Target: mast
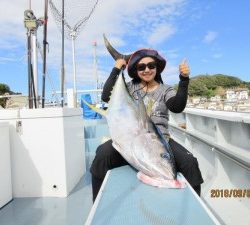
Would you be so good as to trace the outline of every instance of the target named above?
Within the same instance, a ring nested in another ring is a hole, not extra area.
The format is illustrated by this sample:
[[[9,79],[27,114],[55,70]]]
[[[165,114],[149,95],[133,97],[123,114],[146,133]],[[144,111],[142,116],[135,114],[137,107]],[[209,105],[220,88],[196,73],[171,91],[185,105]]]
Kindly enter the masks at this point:
[[[28,61],[27,59],[28,63],[28,102],[29,108],[33,108],[32,93],[32,81],[31,76],[32,72],[32,68],[31,51],[31,33],[29,29],[27,31],[27,51]]]
[[[37,45],[37,29],[35,29],[32,34],[31,37],[31,44],[32,54],[31,52],[32,58],[32,71],[31,75],[32,83],[33,87],[32,88],[34,101],[35,107],[36,109],[38,105],[38,89],[39,91],[38,84],[38,62]],[[37,20],[37,27],[39,23]]]
[[[73,100],[74,108],[78,107],[77,106],[77,95],[76,80],[76,69],[75,54],[75,46],[76,32],[74,31],[72,31],[70,35],[71,35],[72,51],[72,55],[73,71]]]
[[[38,79],[37,48],[37,30],[39,26],[43,25],[43,20],[39,19],[37,19],[33,12],[31,8],[31,0],[29,0],[29,9],[24,11],[24,25],[27,30],[27,54],[28,60],[27,58],[28,64],[28,102],[29,108],[38,107],[38,102],[37,98],[38,94]]]
[[[46,48],[48,43],[47,40],[47,30],[48,14],[48,0],[45,0],[44,17],[44,23],[43,40],[43,72],[42,89],[42,108],[44,108],[45,100],[45,89],[46,73]]]
[[[97,54],[96,53],[97,43],[95,40],[93,44],[94,50],[94,74],[96,81],[96,89],[100,88],[99,87],[99,81],[97,69]]]
[[[34,79],[34,75],[37,76],[37,72],[38,71],[34,71],[33,65],[37,63],[36,50],[35,48],[37,48],[36,41],[36,32],[37,28],[39,25],[39,23],[31,9],[24,11],[24,24],[27,29],[27,52],[28,60],[27,58],[28,64],[28,90],[29,108],[33,108],[33,102],[36,108],[37,107],[36,96],[36,92],[35,87],[37,87],[37,85],[35,85],[34,80],[36,80],[37,82],[37,77]],[[34,56],[33,59],[33,64],[32,61],[32,56]],[[35,65],[35,69],[38,69]]]
[[[64,105],[64,83],[65,75],[64,58],[64,0],[62,0],[62,19],[61,23],[62,35],[62,48],[61,65],[61,107],[65,106]]]
[[[95,86],[96,90],[98,90],[99,86],[99,79],[98,75],[97,60],[97,53],[96,55],[97,42],[95,41],[94,40],[93,47],[94,53],[93,51],[94,57],[94,72],[95,82]],[[96,103],[98,103],[99,102],[98,93],[97,91],[96,95]]]

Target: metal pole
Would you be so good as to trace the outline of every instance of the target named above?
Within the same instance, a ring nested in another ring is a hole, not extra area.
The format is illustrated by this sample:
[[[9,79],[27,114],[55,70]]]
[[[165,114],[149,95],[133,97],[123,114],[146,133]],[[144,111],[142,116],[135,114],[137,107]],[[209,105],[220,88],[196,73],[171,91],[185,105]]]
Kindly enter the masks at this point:
[[[28,63],[28,86],[29,104],[29,108],[33,108],[33,100],[37,101],[36,100],[35,95],[36,97],[35,88],[34,79],[33,75],[32,56],[34,53],[33,63],[36,64],[37,62],[37,54],[35,53],[37,49],[36,40],[36,33],[37,27],[38,25],[37,20],[32,10],[25,10],[24,15],[24,24],[27,29],[27,43]],[[33,42],[33,46],[32,48],[32,44]],[[34,52],[31,51],[35,50],[34,51]],[[36,67],[37,69],[37,64]],[[35,106],[36,108],[36,103]]]
[[[32,33],[31,37],[32,41],[32,47],[31,45],[32,51],[32,74],[33,76],[32,83],[34,87],[32,88],[33,92],[33,93],[35,104],[35,108],[37,108],[36,106],[38,106],[38,74],[37,51],[37,32],[35,29]]]
[[[31,83],[32,82],[31,79],[31,74],[32,70],[31,72],[32,67],[31,60],[31,34],[30,30],[27,30],[27,42],[28,64],[28,96],[29,108],[33,108],[32,94]]]
[[[48,14],[48,0],[45,0],[44,17],[44,24],[43,41],[43,75],[42,92],[42,108],[44,108],[45,102],[45,84],[46,78],[45,80],[46,76],[46,55],[47,39],[47,30]]]
[[[62,50],[61,67],[61,107],[65,106],[64,105],[64,84],[65,76],[64,59],[64,0],[62,0]]]
[[[97,70],[97,60],[96,49],[97,45],[96,40],[93,45],[94,47],[94,74],[96,81],[96,89],[100,88],[99,87],[99,82]],[[96,103],[98,103],[98,93],[96,93]]]
[[[71,33],[72,47],[72,51],[73,55],[72,53],[73,70],[73,94],[74,96],[73,95],[74,100],[73,98],[74,103],[74,107],[77,107],[77,96],[76,81],[76,70],[75,55],[75,42],[76,32],[74,31],[72,32]]]
[[[36,101],[37,97],[36,99],[35,88],[34,79],[33,72],[33,68],[31,63],[31,86],[32,100],[32,105],[34,103],[35,108],[37,108],[37,103]],[[33,108],[33,105],[32,106]]]
[[[96,81],[96,89],[98,89],[99,80],[97,70],[97,57],[96,50],[97,44],[98,43],[94,42],[94,70]]]

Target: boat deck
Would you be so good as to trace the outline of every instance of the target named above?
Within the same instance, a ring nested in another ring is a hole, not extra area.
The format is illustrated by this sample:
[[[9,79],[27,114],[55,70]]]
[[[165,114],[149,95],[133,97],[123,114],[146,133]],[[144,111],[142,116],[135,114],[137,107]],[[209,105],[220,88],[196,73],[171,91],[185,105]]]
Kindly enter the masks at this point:
[[[249,140],[249,115],[242,117],[231,116],[226,121],[224,115],[218,118],[212,118],[218,115],[207,115],[204,118],[204,113],[199,113],[195,114],[187,111],[185,115],[178,115],[170,121],[173,136],[176,140],[190,148],[194,154],[198,159],[203,176],[205,181],[202,187],[202,200],[214,214],[221,224],[226,224],[230,225],[237,224],[248,225],[250,216],[249,211],[249,195],[240,198],[231,196],[231,198],[211,198],[211,190],[247,190],[249,193],[249,150],[246,139]],[[105,120],[84,120],[85,151],[87,172],[82,178],[67,198],[43,197],[45,198],[16,198],[0,209],[0,225],[63,225],[68,224],[73,225],[84,225],[92,207],[91,178],[89,168],[95,155],[95,151],[98,145],[102,142],[102,137],[108,137],[108,128]],[[225,146],[227,153],[235,149],[235,158],[231,158],[227,155],[220,153],[219,149],[219,145]],[[180,130],[175,127],[183,121],[188,124],[187,128]],[[239,155],[244,150],[244,163],[236,160]],[[192,135],[192,129],[198,132],[198,136]],[[240,137],[240,141],[230,137]],[[213,143],[217,141],[219,142],[217,147]],[[208,134],[212,135],[208,139]],[[220,131],[216,133],[213,130]],[[214,126],[218,127],[215,130]],[[221,131],[224,131],[222,136]]]
[[[0,213],[0,224],[3,225],[83,225],[92,206],[92,201],[91,197],[92,195],[90,174],[91,173],[87,172],[67,198],[44,197],[42,198],[15,198],[5,206],[1,208]]]
[[[158,225],[162,224],[171,225],[175,224],[186,225],[200,224],[207,225],[220,225],[220,223],[213,215],[194,191],[188,183],[186,187],[182,189],[159,188],[144,184],[137,179],[136,175],[137,171],[128,165],[117,168],[108,171],[100,191],[99,192],[85,225],[115,225],[120,224],[135,225],[151,225],[153,224]],[[184,181],[185,179],[180,173],[180,176]]]
[[[89,171],[90,166],[95,155],[95,150],[102,140],[102,137],[108,135],[108,128],[105,120],[102,119],[98,120],[84,120],[85,153],[86,161],[86,169],[87,171],[67,198],[52,197],[34,198],[33,197],[27,198],[15,198],[0,209],[0,225],[83,225],[85,222],[93,204],[92,201],[91,175]]]

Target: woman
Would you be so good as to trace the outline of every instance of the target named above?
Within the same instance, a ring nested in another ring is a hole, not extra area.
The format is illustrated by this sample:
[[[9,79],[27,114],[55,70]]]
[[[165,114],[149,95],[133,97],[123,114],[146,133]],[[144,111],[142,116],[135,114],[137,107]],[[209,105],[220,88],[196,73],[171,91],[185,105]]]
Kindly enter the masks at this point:
[[[199,168],[197,160],[191,153],[182,146],[170,138],[168,127],[168,110],[175,113],[179,113],[183,111],[186,105],[187,100],[189,77],[189,66],[185,63],[179,65],[180,76],[179,74],[180,80],[177,92],[170,86],[162,83],[161,72],[164,70],[166,63],[165,59],[159,55],[157,51],[150,49],[142,49],[135,52],[130,58],[127,65],[125,59],[117,59],[113,69],[103,88],[102,99],[104,102],[108,102],[111,94],[112,89],[121,70],[127,66],[128,74],[132,79],[127,85],[130,93],[135,99],[138,99],[138,92],[142,97],[148,114],[155,125],[159,128],[161,132],[169,142],[171,148],[176,162],[177,171],[182,173],[187,180],[191,185],[198,195],[200,195],[200,185],[203,181]],[[97,195],[106,174],[108,170],[128,164],[128,163],[112,145],[112,139],[97,147],[96,155],[90,170],[92,174],[92,180],[93,202]]]

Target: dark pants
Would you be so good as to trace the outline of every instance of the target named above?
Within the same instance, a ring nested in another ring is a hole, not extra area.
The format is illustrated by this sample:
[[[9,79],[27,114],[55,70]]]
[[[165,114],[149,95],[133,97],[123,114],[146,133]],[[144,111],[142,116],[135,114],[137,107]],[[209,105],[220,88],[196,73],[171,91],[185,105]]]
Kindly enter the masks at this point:
[[[90,170],[92,174],[92,181],[93,201],[94,201],[98,193],[105,176],[108,170],[129,164],[112,145],[112,139],[97,147],[95,158],[91,166]],[[170,139],[169,143],[174,155],[177,169],[177,172],[181,172],[187,180],[191,185],[198,195],[200,195],[200,185],[203,181],[199,168],[197,160],[191,153],[182,146],[176,142],[172,139]]]

